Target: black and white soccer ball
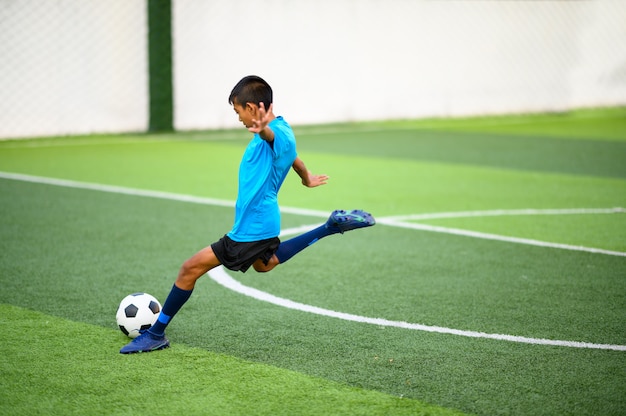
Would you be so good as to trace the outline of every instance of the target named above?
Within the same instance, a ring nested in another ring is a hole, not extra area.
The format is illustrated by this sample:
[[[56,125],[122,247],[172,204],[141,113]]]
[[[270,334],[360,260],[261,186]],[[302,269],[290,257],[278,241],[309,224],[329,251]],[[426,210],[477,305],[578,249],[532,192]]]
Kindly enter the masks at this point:
[[[161,310],[161,305],[157,299],[149,294],[140,292],[126,296],[120,303],[116,315],[117,324],[122,332],[130,338],[134,338],[144,331],[150,328],[156,321]]]

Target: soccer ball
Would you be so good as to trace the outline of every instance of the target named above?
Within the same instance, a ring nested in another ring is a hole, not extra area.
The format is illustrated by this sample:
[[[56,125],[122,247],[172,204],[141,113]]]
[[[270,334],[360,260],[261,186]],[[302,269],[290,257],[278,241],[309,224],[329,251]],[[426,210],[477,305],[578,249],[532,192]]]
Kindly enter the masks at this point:
[[[130,338],[135,338],[142,332],[150,328],[156,321],[161,310],[161,305],[157,299],[149,294],[140,292],[126,296],[120,303],[116,315],[117,324],[122,332]]]

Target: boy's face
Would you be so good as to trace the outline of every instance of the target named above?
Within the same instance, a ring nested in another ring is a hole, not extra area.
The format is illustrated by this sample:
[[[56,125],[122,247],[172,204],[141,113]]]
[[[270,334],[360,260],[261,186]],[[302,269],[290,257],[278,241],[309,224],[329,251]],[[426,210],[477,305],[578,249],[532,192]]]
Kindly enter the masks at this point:
[[[257,111],[257,107],[250,103],[246,103],[244,107],[236,101],[234,101],[233,104],[234,111],[238,114],[239,120],[244,124],[246,128],[252,127],[252,120],[258,118],[256,117]]]

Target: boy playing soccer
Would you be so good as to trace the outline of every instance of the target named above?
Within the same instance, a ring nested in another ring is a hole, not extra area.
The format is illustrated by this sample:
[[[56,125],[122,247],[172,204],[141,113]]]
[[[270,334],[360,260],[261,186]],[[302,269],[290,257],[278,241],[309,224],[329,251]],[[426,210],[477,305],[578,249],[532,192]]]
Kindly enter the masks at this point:
[[[189,298],[198,279],[212,269],[220,265],[232,270],[245,272],[251,265],[257,272],[268,272],[279,264],[284,263],[296,254],[323,237],[350,230],[375,225],[375,220],[369,213],[358,210],[351,211],[337,210],[332,213],[326,223],[315,229],[281,243],[278,237],[280,230],[280,214],[277,199],[278,192],[291,167],[299,175],[304,186],[313,187],[326,184],[328,175],[312,175],[297,155],[295,137],[291,127],[279,116],[274,116],[272,89],[264,80],[256,76],[247,76],[237,83],[229,97],[229,102],[247,129],[254,134],[244,153],[239,170],[239,185],[235,211],[235,220],[232,230],[218,241],[201,250],[184,262],[155,324],[148,330],[123,347],[119,352],[125,354],[158,350],[169,347],[169,342],[165,335],[165,329],[175,315]]]

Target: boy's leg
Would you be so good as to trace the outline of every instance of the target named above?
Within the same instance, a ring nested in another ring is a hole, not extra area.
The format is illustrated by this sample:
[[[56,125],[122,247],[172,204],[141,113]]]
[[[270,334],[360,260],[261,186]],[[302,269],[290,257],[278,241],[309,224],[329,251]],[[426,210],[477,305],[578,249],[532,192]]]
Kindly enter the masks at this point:
[[[330,235],[360,228],[372,226],[376,223],[374,218],[370,213],[359,210],[353,210],[349,212],[342,210],[335,210],[330,216],[326,223],[306,233],[285,241],[281,243],[275,254],[278,263],[283,263],[307,247],[315,243],[320,239]]]
[[[214,253],[212,247],[208,246],[201,250],[182,264],[175,285],[181,289],[191,291],[195,287],[196,281],[210,270],[220,265],[221,263]]]
[[[197,280],[213,268],[220,264],[210,245],[197,253],[189,259],[181,266],[177,279],[170,292],[163,306],[163,308],[156,322],[148,331],[155,335],[160,336],[164,335],[165,330],[170,321],[189,298],[195,286]]]
[[[220,264],[210,246],[201,250],[185,262],[180,269],[177,279],[170,292],[165,302],[157,320],[151,328],[132,341],[121,349],[120,353],[126,354],[131,353],[153,351],[169,347],[169,342],[165,336],[165,329],[173,317],[182,307],[190,297],[195,286],[196,281],[207,272]]]
[[[264,272],[268,272],[271,270],[280,263],[275,253],[268,261],[267,264],[261,259],[256,260],[252,265],[255,270],[255,271],[263,273]]]

